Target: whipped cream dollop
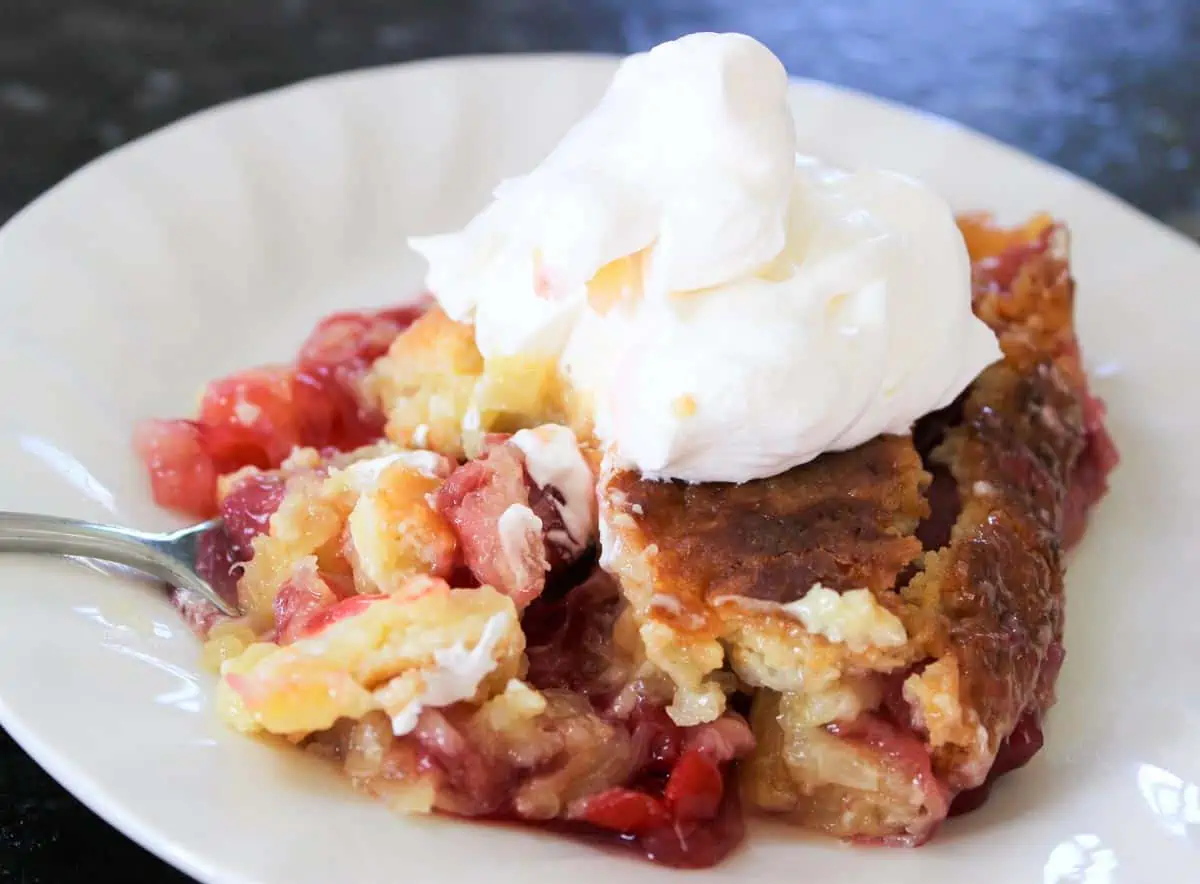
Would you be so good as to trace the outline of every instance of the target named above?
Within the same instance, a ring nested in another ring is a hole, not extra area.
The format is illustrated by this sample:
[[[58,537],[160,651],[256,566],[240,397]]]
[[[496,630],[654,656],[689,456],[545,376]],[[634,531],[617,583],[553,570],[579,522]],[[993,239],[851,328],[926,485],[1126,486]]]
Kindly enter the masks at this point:
[[[574,127],[536,170],[498,186],[491,204],[459,233],[411,240],[430,265],[426,283],[450,317],[472,324],[484,360],[517,355],[555,360],[563,378],[591,408],[595,433],[617,460],[656,478],[737,482],[774,475],[829,451],[849,449],[881,433],[908,433],[914,420],[951,402],[1000,353],[994,334],[971,313],[970,266],[964,242],[948,204],[921,183],[895,173],[877,170],[844,171],[798,155],[784,67],[764,46],[743,34],[694,34],[625,60],[597,108]]]

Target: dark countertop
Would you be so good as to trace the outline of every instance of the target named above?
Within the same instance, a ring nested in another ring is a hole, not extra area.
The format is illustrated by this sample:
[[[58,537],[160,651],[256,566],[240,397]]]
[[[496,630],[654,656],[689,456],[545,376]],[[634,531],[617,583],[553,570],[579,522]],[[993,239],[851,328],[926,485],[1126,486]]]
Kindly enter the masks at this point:
[[[103,152],[190,112],[230,99],[332,71],[448,54],[562,50],[632,51],[692,30],[745,30],[770,44],[794,74],[831,80],[952,117],[1097,181],[1150,213],[1200,233],[1200,0],[556,0],[0,0],[0,222],[79,165]],[[168,882],[188,880],[138,849],[72,799],[0,732],[0,881],[49,884],[106,877],[97,869],[110,869],[125,882]]]

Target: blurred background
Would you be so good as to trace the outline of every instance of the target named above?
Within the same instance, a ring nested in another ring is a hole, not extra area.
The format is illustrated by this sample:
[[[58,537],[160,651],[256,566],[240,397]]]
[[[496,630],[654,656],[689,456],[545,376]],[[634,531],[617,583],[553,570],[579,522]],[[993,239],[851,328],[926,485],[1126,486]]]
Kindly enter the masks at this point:
[[[1185,226],[1200,209],[1200,0],[0,0],[0,221],[65,174],[98,154],[200,108],[309,77],[352,68],[451,54],[580,50],[626,54],[693,30],[740,30],[767,42],[793,74],[836,82],[956,119],[1098,182],[1150,213]]]
[[[194,110],[333,71],[453,54],[546,51],[632,52],[694,30],[744,30],[771,46],[794,75],[828,80],[953,118],[1088,178],[1166,222],[1200,238],[1200,0],[0,0],[0,223],[80,164]],[[122,881],[186,881],[118,835],[57,787],[0,732],[0,882],[62,884],[104,867],[119,870]]]

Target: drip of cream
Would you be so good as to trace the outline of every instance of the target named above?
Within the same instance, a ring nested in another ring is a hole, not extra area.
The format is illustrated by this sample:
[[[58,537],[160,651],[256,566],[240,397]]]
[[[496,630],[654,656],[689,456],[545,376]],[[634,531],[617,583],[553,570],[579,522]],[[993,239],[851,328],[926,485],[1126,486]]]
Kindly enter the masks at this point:
[[[532,430],[521,430],[509,441],[524,453],[526,471],[540,489],[552,488],[551,498],[561,517],[566,537],[548,536],[554,541],[574,552],[579,552],[590,544],[596,528],[595,480],[579,449],[575,435],[569,428],[559,425],[547,424]]]

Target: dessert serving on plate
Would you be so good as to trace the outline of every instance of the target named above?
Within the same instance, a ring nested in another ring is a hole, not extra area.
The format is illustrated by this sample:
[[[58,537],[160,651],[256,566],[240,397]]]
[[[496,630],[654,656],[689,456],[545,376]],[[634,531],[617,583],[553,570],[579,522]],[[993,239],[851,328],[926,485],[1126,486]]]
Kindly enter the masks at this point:
[[[292,365],[255,369],[208,385],[195,420],[145,422],[134,439],[161,504],[202,516],[221,513],[224,527],[205,538],[201,565],[242,616],[230,618],[183,590],[173,596],[219,673],[218,712],[236,730],[278,737],[337,762],[354,782],[399,809],[532,823],[579,835],[609,835],[668,865],[715,864],[741,840],[744,812],[761,812],[854,841],[920,845],[951,814],[979,804],[994,779],[1035,754],[1062,660],[1064,551],[1077,541],[1117,459],[1079,358],[1065,227],[1046,216],[1004,229],[982,216],[959,217],[924,185],[889,171],[839,169],[799,155],[783,67],[761,44],[740,35],[696,34],[626,60],[603,99],[532,173],[500,184],[491,203],[460,232],[411,241],[428,262],[429,300],[393,310],[340,314],[321,322]]]

